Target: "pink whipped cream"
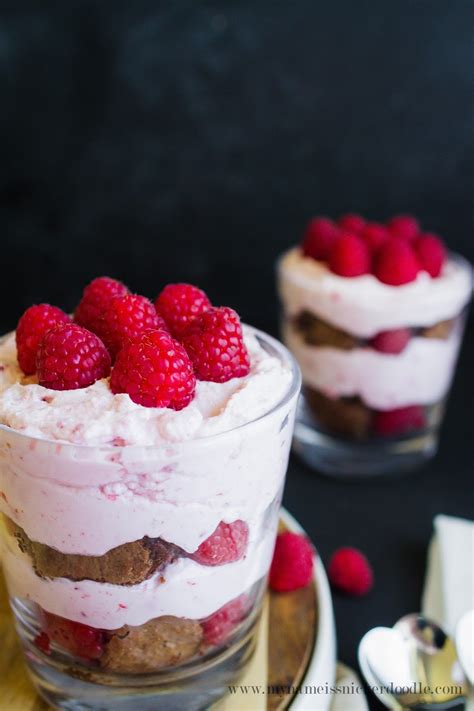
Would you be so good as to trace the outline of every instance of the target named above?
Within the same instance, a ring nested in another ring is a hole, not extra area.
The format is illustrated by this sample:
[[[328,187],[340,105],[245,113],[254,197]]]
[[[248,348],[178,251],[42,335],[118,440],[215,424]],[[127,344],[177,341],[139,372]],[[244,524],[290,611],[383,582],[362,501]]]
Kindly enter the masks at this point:
[[[267,573],[290,446],[297,394],[294,372],[281,346],[267,337],[274,354],[264,349],[251,328],[243,328],[251,362],[250,375],[222,384],[198,381],[196,399],[179,413],[165,408],[146,408],[133,403],[127,395],[112,395],[106,379],[79,391],[51,391],[22,376],[16,361],[14,336],[5,337],[0,348],[0,510],[22,527],[30,538],[69,554],[100,555],[117,546],[149,536],[163,538],[192,554],[222,521],[245,520],[250,534],[245,558],[236,563],[207,569],[184,557],[167,568],[164,585],[158,576],[131,588],[87,581],[78,584],[64,579],[44,580],[35,575],[29,560],[16,551],[4,550],[4,563],[11,594],[31,599],[50,611],[82,622],[86,613],[89,624],[111,629],[122,624],[139,624],[162,613],[202,619],[247,589]]]
[[[279,264],[279,289],[286,316],[291,317],[303,311],[307,311],[338,328],[360,338],[370,338],[382,331],[408,326],[429,326],[457,315],[470,300],[472,289],[472,273],[470,265],[458,256],[452,257],[447,261],[440,276],[435,279],[431,278],[427,272],[421,271],[413,282],[400,286],[386,285],[370,274],[352,278],[341,277],[331,272],[325,264],[303,255],[301,248],[293,248],[281,257]]]

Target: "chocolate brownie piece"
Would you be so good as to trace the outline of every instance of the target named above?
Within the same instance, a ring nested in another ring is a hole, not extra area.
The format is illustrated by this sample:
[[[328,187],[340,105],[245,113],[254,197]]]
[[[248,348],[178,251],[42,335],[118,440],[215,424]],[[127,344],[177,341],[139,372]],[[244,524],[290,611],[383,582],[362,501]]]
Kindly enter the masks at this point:
[[[434,324],[433,326],[421,329],[420,336],[427,338],[434,339],[440,339],[447,340],[449,337],[454,327],[455,323],[455,319],[451,319],[443,321]]]
[[[302,311],[294,320],[294,325],[297,331],[301,333],[306,344],[314,346],[328,346],[344,350],[350,350],[358,345],[358,339],[344,331],[337,328],[318,318],[307,311]]]
[[[35,571],[40,577],[49,578],[63,577],[74,581],[89,580],[120,585],[132,585],[142,582],[158,570],[162,569],[182,553],[179,548],[158,538],[146,538],[125,544],[112,549],[102,556],[91,556],[75,554],[65,554],[44,544],[32,541],[24,530],[8,519],[8,528],[15,537],[21,550],[30,557]]]
[[[357,398],[347,398],[333,399],[326,397],[321,392],[305,386],[304,392],[307,404],[316,420],[324,429],[352,439],[364,439],[369,435],[371,427],[373,414],[371,409],[366,406]]]
[[[202,627],[198,621],[170,616],[162,616],[137,627],[125,626],[114,632],[105,646],[104,652],[100,659],[100,666],[106,670],[122,673],[145,673],[154,671],[179,664],[189,659],[197,653],[203,634]]]

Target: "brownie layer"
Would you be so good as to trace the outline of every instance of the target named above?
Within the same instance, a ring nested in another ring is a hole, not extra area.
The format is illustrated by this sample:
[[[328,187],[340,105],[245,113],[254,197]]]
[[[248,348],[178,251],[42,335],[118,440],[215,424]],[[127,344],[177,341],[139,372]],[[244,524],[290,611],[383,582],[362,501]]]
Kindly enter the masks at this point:
[[[368,407],[357,397],[332,399],[315,389],[305,386],[303,390],[307,407],[318,426],[323,430],[353,440],[360,440],[383,436],[377,432],[377,418],[379,414],[385,414]],[[437,424],[441,417],[442,408],[439,402],[432,405],[420,408],[420,418],[416,423],[412,422],[401,432],[392,434],[393,436],[409,434]]]
[[[97,582],[121,585],[135,585],[149,578],[156,572],[162,570],[170,563],[184,553],[181,549],[161,539],[144,537],[143,539],[118,546],[101,556],[90,556],[74,554],[65,554],[44,544],[33,541],[28,537],[24,530],[5,516],[8,531],[16,538],[19,548],[30,557],[35,572],[42,578],[67,578],[73,581],[90,580]]]
[[[122,673],[145,673],[180,664],[192,658],[198,651],[203,638],[203,629],[199,621],[169,616],[163,616],[150,621],[138,627],[125,626],[111,634],[104,646],[104,652],[99,659],[99,665],[105,670]]]
[[[300,334],[307,345],[316,346],[326,346],[344,350],[350,350],[357,347],[370,347],[370,340],[358,338],[327,323],[308,311],[303,311],[292,319],[293,327]],[[449,319],[435,324],[429,327],[417,328],[410,328],[413,337],[448,340],[457,319]]]

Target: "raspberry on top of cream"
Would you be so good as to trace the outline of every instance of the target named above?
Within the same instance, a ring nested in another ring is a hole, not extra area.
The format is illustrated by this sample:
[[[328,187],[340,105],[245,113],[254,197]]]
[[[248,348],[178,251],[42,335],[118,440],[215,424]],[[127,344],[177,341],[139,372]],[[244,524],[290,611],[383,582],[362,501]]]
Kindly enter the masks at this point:
[[[242,378],[233,378],[224,383],[197,380],[194,399],[179,412],[165,407],[144,407],[133,402],[128,394],[113,394],[107,379],[102,379],[87,387],[71,390],[54,391],[38,385],[34,376],[25,379],[17,363],[14,334],[9,334],[0,344],[0,423],[31,436],[80,444],[158,445],[164,442],[178,442],[226,431],[257,418],[267,411],[283,397],[289,386],[291,375],[286,365],[263,349],[249,327],[243,327],[244,341],[250,357],[250,372]]]

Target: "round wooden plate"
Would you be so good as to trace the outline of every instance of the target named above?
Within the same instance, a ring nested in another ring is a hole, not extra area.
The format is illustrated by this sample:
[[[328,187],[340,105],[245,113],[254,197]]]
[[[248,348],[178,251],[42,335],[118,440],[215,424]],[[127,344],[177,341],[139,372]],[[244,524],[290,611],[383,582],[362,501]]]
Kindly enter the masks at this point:
[[[332,683],[335,675],[335,639],[332,607],[328,584],[321,561],[316,560],[314,582],[306,588],[285,594],[268,593],[268,676],[267,683],[273,690],[282,689],[281,693],[271,693],[266,696],[266,711],[282,711],[290,706],[296,711],[312,708],[306,704],[314,701],[314,697],[283,692],[283,687],[295,687],[299,685]],[[0,573],[0,638],[2,645],[0,656],[0,690],[1,708],[10,711],[46,711],[51,708],[37,695],[28,675],[14,627],[3,577]],[[280,527],[301,532],[301,526],[283,509]]]

